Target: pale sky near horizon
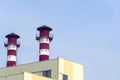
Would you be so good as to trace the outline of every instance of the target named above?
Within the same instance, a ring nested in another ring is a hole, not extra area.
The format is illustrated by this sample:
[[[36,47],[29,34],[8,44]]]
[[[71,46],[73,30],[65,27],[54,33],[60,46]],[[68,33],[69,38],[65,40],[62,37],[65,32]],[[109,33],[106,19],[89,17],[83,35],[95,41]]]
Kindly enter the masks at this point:
[[[84,64],[85,68],[84,69],[85,80],[120,80],[120,46],[120,1],[118,0],[58,0],[60,1],[54,0],[4,0],[0,0],[0,54],[0,66],[1,68],[6,67],[7,51],[5,47],[4,46],[4,41],[8,41],[7,40],[4,36],[12,32],[13,32],[17,34],[21,37],[19,40],[21,44],[20,48],[18,49],[17,56],[17,63],[18,65],[23,64],[30,63],[38,61],[38,58],[39,44],[35,39],[35,35],[39,33],[36,29],[40,26],[45,25],[47,25],[53,29],[54,30],[50,32],[55,36],[53,40],[50,44],[50,55],[51,59],[58,58],[56,57],[61,57],[77,62],[81,64]]]

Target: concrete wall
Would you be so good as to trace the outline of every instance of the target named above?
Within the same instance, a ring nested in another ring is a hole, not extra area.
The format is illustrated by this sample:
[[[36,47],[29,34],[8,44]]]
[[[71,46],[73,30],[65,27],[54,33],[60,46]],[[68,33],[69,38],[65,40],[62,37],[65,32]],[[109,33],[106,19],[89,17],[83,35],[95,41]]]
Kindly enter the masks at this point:
[[[54,79],[44,77],[42,76],[35,75],[30,73],[24,72],[25,73],[14,74],[16,75],[11,75],[0,77],[0,80],[52,80]]]
[[[52,72],[50,73],[52,73],[51,77],[56,79],[57,77],[57,73],[58,69],[56,68],[58,68],[57,63],[57,59],[52,59],[54,60],[43,61],[29,64],[22,65],[11,67],[4,68],[0,69],[0,77],[5,76],[18,74],[24,72],[37,73],[38,71],[38,73],[42,71],[51,70]]]
[[[24,74],[23,73],[19,73],[19,74],[12,75],[4,76],[0,77],[0,80],[23,80],[24,78],[23,79]]]

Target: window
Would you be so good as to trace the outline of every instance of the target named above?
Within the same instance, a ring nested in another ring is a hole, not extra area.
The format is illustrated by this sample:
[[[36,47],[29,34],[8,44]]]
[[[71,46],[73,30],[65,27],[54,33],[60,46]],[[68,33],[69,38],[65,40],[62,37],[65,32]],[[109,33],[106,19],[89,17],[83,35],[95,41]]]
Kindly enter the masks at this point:
[[[68,80],[68,75],[63,74],[63,80]]]
[[[51,70],[46,70],[48,71],[43,71],[43,76],[47,77],[51,77]]]

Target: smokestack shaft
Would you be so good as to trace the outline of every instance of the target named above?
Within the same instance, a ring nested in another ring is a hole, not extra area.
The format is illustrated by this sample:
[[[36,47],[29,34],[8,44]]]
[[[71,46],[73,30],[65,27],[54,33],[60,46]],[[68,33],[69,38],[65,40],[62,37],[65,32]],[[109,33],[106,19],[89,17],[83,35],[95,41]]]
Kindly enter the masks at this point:
[[[17,42],[17,38],[19,38],[19,36],[14,33],[10,33],[12,34],[8,34],[8,35],[4,37],[8,38],[8,41],[4,44],[6,48],[7,46],[7,67],[14,66],[16,65],[16,57],[17,53],[16,55],[17,51],[17,48],[21,45]]]
[[[45,25],[42,26],[36,29],[38,30],[40,34],[38,35],[41,35],[35,38],[39,41],[39,55],[40,53],[39,57],[39,61],[49,60],[49,50],[50,36],[50,31],[53,30],[49,27]]]

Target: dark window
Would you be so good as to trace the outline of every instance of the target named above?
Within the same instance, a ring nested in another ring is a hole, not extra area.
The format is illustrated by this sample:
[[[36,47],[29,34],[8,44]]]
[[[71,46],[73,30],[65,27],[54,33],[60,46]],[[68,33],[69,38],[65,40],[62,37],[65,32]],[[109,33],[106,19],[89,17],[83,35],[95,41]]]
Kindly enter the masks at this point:
[[[43,76],[47,77],[51,77],[51,70],[46,70],[48,71],[43,71]]]
[[[68,75],[63,74],[63,80],[68,80]]]

